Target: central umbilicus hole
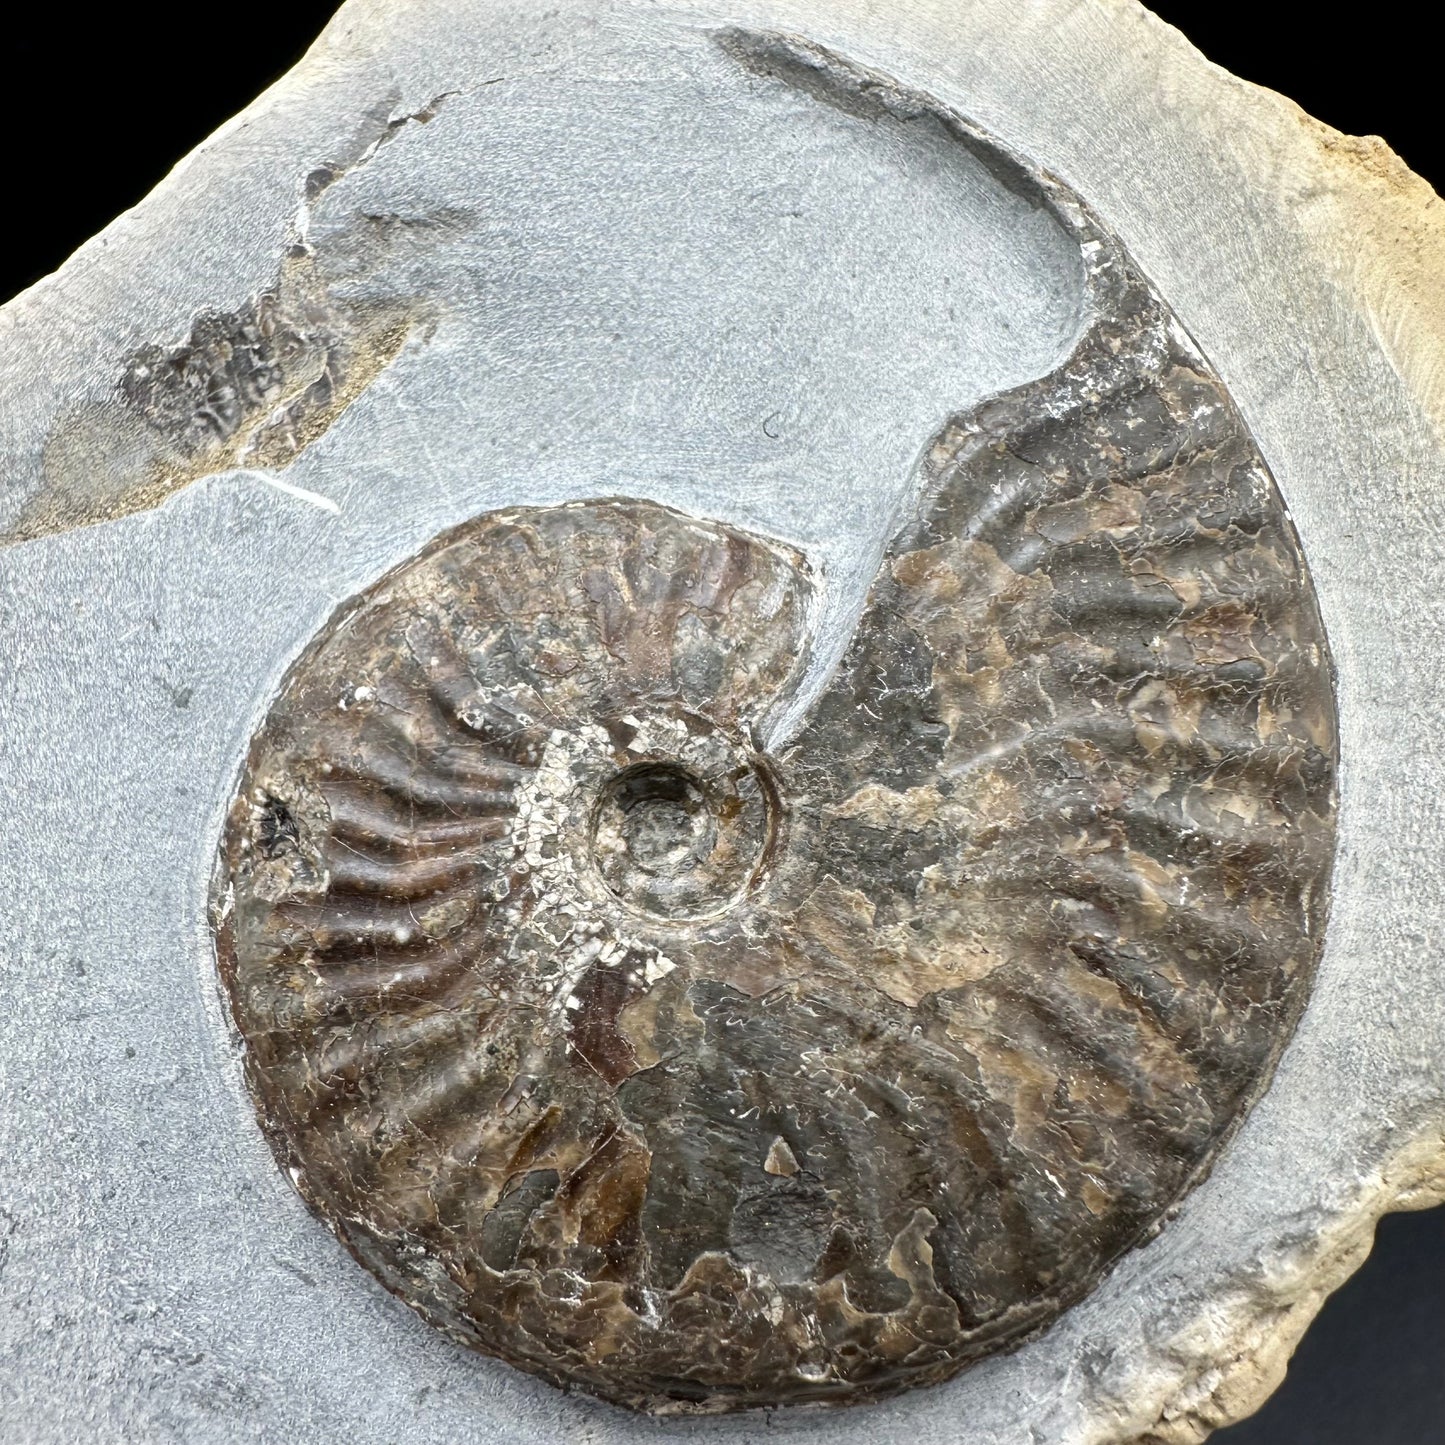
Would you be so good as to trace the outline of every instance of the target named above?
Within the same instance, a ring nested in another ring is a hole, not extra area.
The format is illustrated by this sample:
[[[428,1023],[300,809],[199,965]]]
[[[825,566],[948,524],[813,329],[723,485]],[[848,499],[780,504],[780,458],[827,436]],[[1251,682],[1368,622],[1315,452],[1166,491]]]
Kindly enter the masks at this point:
[[[618,830],[632,864],[649,874],[674,875],[694,867],[710,854],[716,837],[715,823],[705,792],[697,780],[682,768],[668,764],[644,764],[627,770],[611,782],[609,802],[619,813]]]

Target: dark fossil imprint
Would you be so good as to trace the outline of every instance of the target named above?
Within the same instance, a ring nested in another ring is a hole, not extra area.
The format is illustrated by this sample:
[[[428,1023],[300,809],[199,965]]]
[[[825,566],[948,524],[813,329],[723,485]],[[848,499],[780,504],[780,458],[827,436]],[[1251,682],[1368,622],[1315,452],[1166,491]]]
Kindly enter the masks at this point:
[[[1042,1328],[1083,1295],[1198,1179],[1267,1079],[1302,1007],[1321,942],[1334,830],[1335,726],[1325,638],[1296,539],[1273,482],[1219,380],[1118,245],[1063,187],[1034,175],[1026,182],[1076,233],[1088,265],[1092,324],[1063,368],[948,425],[931,449],[914,509],[891,540],[844,658],[786,735],[779,726],[807,676],[813,579],[790,547],[644,501],[613,500],[494,513],[445,534],[339,611],[292,669],[254,744],[226,827],[216,901],[218,952],[264,1128],[310,1204],[387,1286],[464,1343],[616,1402],[654,1410],[856,1400],[939,1379]],[[988,145],[960,122],[816,52],[780,43],[752,58]]]

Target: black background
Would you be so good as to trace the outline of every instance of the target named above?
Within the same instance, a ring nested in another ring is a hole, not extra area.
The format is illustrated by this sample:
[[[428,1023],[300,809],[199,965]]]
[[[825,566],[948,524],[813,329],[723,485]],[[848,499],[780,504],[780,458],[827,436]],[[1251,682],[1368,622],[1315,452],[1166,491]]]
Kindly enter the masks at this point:
[[[299,58],[336,7],[299,0],[258,10],[154,0],[141,8],[119,3],[84,9],[58,4],[0,21],[0,59],[5,60],[5,254],[0,257],[0,301],[58,267],[74,248],[149,191],[180,158]],[[1301,1345],[1282,1388],[1255,1418],[1213,1437],[1221,1445],[1445,1445],[1445,1209],[1384,1219],[1370,1263],[1331,1300]],[[1428,39],[1430,6],[1384,1],[1337,25],[1323,7],[1264,1],[1159,2],[1151,8],[1184,31],[1210,58],[1243,77],[1287,94],[1318,118],[1345,132],[1380,134],[1438,190],[1445,189],[1445,146],[1432,107],[1441,97],[1438,47]]]

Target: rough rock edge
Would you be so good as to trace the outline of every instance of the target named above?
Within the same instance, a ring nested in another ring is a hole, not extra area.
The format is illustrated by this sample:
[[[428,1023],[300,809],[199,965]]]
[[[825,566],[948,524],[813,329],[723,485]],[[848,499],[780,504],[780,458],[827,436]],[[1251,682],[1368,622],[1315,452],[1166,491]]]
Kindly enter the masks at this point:
[[[1186,1330],[1157,1346],[1157,1356],[1174,1372],[1161,1404],[1131,1409],[1124,1399],[1099,1399],[1100,1427],[1081,1440],[1080,1445],[1199,1445],[1216,1430],[1239,1422],[1259,1410],[1283,1381],[1291,1355],[1330,1294],[1359,1269],[1372,1251],[1376,1226],[1383,1215],[1445,1205],[1445,1134],[1429,1131],[1400,1148],[1389,1165],[1361,1184],[1355,1198],[1318,1231],[1310,1244],[1281,1265],[1258,1261],[1253,1275],[1234,1277],[1215,1309]]]
[[[1312,226],[1306,238],[1317,254],[1322,271],[1353,298],[1367,319],[1380,347],[1436,435],[1445,440],[1445,200],[1378,135],[1352,136],[1319,121],[1286,95],[1238,76],[1205,56],[1182,32],[1134,0],[1108,0],[1108,7],[1123,17],[1132,17],[1178,53],[1183,64],[1198,66],[1249,110],[1274,112],[1267,122],[1271,131],[1299,130],[1302,149],[1288,157],[1289,180],[1330,209],[1332,223]],[[1346,245],[1328,244],[1338,237],[1349,239]]]

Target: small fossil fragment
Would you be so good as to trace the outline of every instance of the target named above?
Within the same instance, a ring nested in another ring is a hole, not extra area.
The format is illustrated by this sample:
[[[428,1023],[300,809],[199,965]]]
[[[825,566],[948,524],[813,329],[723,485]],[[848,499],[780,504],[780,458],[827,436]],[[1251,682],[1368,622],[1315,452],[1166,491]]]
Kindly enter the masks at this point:
[[[226,828],[217,892],[218,950],[263,1124],[307,1200],[389,1288],[464,1342],[549,1378],[652,1411],[857,1399],[937,1380],[1042,1328],[1087,1291],[1198,1179],[1268,1077],[1303,1004],[1321,940],[1334,833],[1335,718],[1327,651],[1305,568],[1277,491],[1220,382],[1122,251],[1065,191],[1040,181],[1088,257],[1094,322],[1063,369],[953,422],[933,445],[919,502],[889,544],[848,651],[790,734],[778,727],[807,677],[813,576],[787,546],[643,501],[617,500],[497,512],[447,533],[340,610],[292,670],[254,743]]]

